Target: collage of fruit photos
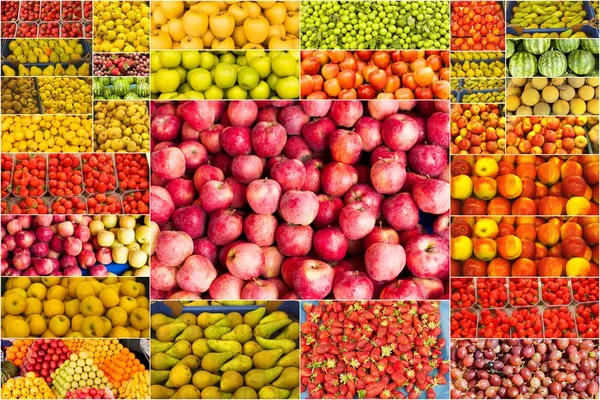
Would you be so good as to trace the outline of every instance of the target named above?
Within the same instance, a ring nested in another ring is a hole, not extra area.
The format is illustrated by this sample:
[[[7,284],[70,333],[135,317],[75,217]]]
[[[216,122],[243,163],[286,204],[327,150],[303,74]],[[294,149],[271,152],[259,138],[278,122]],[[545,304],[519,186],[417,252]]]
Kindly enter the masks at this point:
[[[0,207],[0,399],[600,399],[600,194],[600,74],[600,0],[0,0]]]

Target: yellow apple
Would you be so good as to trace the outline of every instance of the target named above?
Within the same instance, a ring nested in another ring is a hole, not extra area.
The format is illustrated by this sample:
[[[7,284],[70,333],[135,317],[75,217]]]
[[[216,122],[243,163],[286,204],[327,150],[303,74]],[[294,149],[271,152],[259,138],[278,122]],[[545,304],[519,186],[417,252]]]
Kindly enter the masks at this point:
[[[472,254],[473,250],[473,244],[470,238],[466,236],[460,236],[452,238],[451,243],[451,258],[458,261],[464,261],[470,258]]]
[[[487,218],[482,218],[476,222],[473,228],[473,232],[475,236],[482,238],[490,238],[494,239],[498,236],[499,230],[497,223],[494,219],[485,217]]]
[[[127,296],[123,297],[121,297],[119,304],[120,308],[121,306],[129,315],[136,307],[137,309],[137,303],[135,299],[131,297]]]
[[[4,296],[3,300],[3,304],[6,312],[11,315],[18,315],[22,313],[26,310],[28,305],[27,300],[20,295],[16,293],[9,293]]]
[[[81,325],[81,332],[84,337],[104,337],[105,330],[105,326],[104,322],[100,317],[96,316],[87,316],[83,321]]]
[[[67,317],[60,315],[52,317],[49,323],[49,329],[58,337],[63,337],[68,331],[70,327],[70,321]]]
[[[105,310],[103,305],[101,301],[97,298],[93,296],[88,296],[81,301],[80,309],[81,313],[85,316],[100,316],[104,314]]]
[[[141,330],[148,329],[149,325],[149,313],[148,309],[141,308],[137,308],[132,311],[130,318],[130,322],[132,326],[136,329]]]
[[[126,311],[121,307],[113,307],[107,311],[106,316],[110,321],[113,327],[120,326],[125,326],[128,321],[128,315]]]
[[[495,159],[491,157],[482,157],[475,162],[473,169],[476,175],[482,177],[495,177],[498,175],[499,169],[498,165]]]
[[[110,308],[118,305],[119,303],[119,295],[117,291],[112,288],[108,287],[105,287],[99,295],[99,299],[101,300],[104,307],[106,308]]]
[[[65,310],[64,309],[64,303],[56,299],[51,299],[44,302],[43,306],[46,317],[51,318],[56,315],[63,315]]]
[[[39,299],[32,297],[34,298],[28,298],[26,299],[27,303],[27,307],[24,313],[22,314],[25,316],[29,316],[35,314],[41,314],[43,310],[43,306],[41,301]]]
[[[459,175],[451,178],[451,198],[458,200],[464,200],[470,197],[473,191],[473,183],[470,177],[466,175]]]
[[[29,316],[26,320],[30,330],[31,335],[38,336],[44,333],[47,329],[47,325],[45,320],[42,316],[38,314],[34,314]]]
[[[65,315],[70,318],[72,318],[76,315],[80,313],[80,307],[81,303],[79,299],[74,299],[67,301],[65,304]]]

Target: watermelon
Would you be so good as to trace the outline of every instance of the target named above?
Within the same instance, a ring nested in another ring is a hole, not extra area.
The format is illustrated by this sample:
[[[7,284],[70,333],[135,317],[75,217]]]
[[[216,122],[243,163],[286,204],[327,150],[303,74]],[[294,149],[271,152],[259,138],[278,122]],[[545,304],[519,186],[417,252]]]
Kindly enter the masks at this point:
[[[515,46],[513,41],[511,40],[507,40],[506,47],[506,59],[508,59],[514,54],[515,50]]]
[[[109,77],[100,77],[96,79],[100,82],[100,84],[103,86],[107,86],[111,84],[111,78]]]
[[[532,77],[536,75],[537,69],[537,62],[536,58],[533,54],[526,52],[518,52],[512,56],[510,60],[509,69],[511,76],[516,77]]]
[[[599,54],[600,52],[600,43],[598,39],[584,39],[580,41],[580,47],[581,49],[586,50],[593,54]]]
[[[115,94],[120,97],[124,97],[125,95],[129,93],[129,84],[122,79],[117,79],[113,84],[114,94]]]
[[[525,50],[533,54],[539,55],[544,53],[549,50],[551,45],[552,41],[551,39],[523,39]]]
[[[589,51],[585,50],[578,49],[570,53],[568,59],[568,63],[569,67],[575,74],[580,75],[585,75],[589,74],[594,70],[595,64],[595,57]]]
[[[580,43],[580,39],[555,39],[554,41],[554,45],[555,49],[563,53],[569,53],[579,48]]]
[[[553,50],[543,54],[538,61],[538,68],[541,74],[546,77],[559,77],[565,74],[567,70],[567,57],[559,51]]]
[[[150,86],[148,83],[144,82],[142,83],[138,83],[136,89],[136,94],[141,97],[143,98],[147,98],[149,96],[150,92]]]
[[[101,83],[98,79],[97,79],[93,81],[93,93],[94,97],[102,97],[104,93],[105,89]]]
[[[122,99],[127,100],[138,100],[140,99],[138,95],[133,92],[129,92],[131,93],[126,94],[124,98]]]

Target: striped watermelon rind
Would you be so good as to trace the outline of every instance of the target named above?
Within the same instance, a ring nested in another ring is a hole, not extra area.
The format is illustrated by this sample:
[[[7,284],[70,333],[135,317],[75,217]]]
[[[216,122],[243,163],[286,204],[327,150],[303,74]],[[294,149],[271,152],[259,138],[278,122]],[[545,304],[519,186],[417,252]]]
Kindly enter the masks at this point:
[[[566,73],[568,65],[567,57],[559,51],[553,50],[543,54],[538,61],[538,68],[541,75],[547,77],[558,77],[562,76]]]
[[[531,53],[536,55],[540,55],[546,52],[550,49],[552,43],[552,39],[539,38],[535,39],[523,39],[525,50]]]
[[[536,58],[533,54],[526,52],[518,52],[511,57],[509,65],[509,69],[511,76],[516,77],[534,77],[537,72],[537,62]]]
[[[571,70],[576,74],[581,76],[589,74],[594,70],[595,66],[595,57],[589,51],[585,50],[578,49],[570,53],[568,59],[568,65]]]
[[[579,48],[580,44],[580,39],[555,39],[554,42],[554,48],[562,53],[569,53]]]
[[[507,40],[506,47],[506,59],[509,59],[515,52],[515,46],[513,41],[511,40]]]
[[[600,41],[597,39],[582,39],[580,43],[580,47],[581,49],[586,50],[593,54],[599,54],[600,52]]]

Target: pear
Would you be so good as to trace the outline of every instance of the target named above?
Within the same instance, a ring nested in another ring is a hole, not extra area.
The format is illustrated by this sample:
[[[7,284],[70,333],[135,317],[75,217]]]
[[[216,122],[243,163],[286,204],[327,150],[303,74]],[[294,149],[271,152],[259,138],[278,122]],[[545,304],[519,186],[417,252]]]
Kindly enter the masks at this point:
[[[258,352],[264,350],[257,342],[253,341],[248,341],[250,342],[246,342],[243,346],[243,354],[248,356],[251,357]]]
[[[233,370],[242,373],[244,373],[252,369],[253,365],[252,364],[252,360],[250,357],[243,355],[238,355],[238,356],[224,364],[221,368],[221,371],[226,371]]]
[[[171,342],[162,342],[158,340],[153,338],[150,342],[150,354],[161,353],[163,353],[167,351],[172,347],[173,347],[173,343]]]
[[[259,324],[254,330],[254,336],[270,339],[273,334],[277,331],[283,328],[292,323],[292,319],[282,319],[278,320]]]
[[[245,314],[243,318],[243,322],[248,325],[252,328],[254,328],[258,325],[260,321],[264,316],[266,312],[266,308],[264,307],[260,307],[252,311]]]
[[[230,340],[218,340],[210,339],[208,341],[208,345],[212,351],[219,352],[231,352],[237,354],[242,353],[242,345],[236,341]]]
[[[42,75],[45,76],[54,76],[55,70],[53,65],[49,65],[42,71]]]
[[[299,369],[295,367],[289,367],[284,369],[280,376],[271,384],[278,388],[291,390],[295,388],[295,387],[299,385]]]
[[[256,341],[257,341],[259,345],[265,349],[270,350],[280,348],[282,348],[285,354],[289,353],[296,348],[296,343],[289,339],[267,339],[260,337],[256,337]]]
[[[286,312],[280,311],[274,311],[265,317],[261,319],[260,324],[267,323],[283,319],[289,319],[289,317]]]
[[[90,66],[88,62],[84,63],[78,68],[78,76],[89,76],[90,74]]]
[[[187,325],[196,324],[197,319],[196,315],[195,315],[191,313],[184,313],[175,319],[176,322],[183,322],[187,324]]]
[[[159,385],[152,385],[150,388],[150,392],[152,400],[153,399],[168,399],[172,397],[176,392],[175,390],[167,388],[163,386]]]
[[[201,328],[199,326],[195,325],[188,325],[185,329],[175,340],[175,341],[186,340],[192,343],[196,340],[203,337],[203,333]]]
[[[220,390],[227,392],[233,392],[244,385],[244,379],[240,373],[236,371],[230,370],[225,372],[224,372],[221,378],[220,383]]]
[[[212,313],[204,312],[197,316],[197,325],[204,329],[214,324],[225,317],[225,314],[221,313]]]
[[[201,362],[200,358],[192,354],[185,356],[179,363],[187,366],[192,370],[195,370],[199,368]]]
[[[2,71],[4,76],[15,76],[16,74],[15,70],[9,66],[7,65],[3,65],[2,67]]]
[[[294,350],[278,360],[276,364],[277,366],[286,367],[294,367],[299,368],[300,360],[300,349],[296,349]]]
[[[287,399],[292,391],[271,386],[265,386],[259,390],[258,394],[260,399]]]
[[[205,300],[195,300],[193,301],[188,302],[190,303],[186,303],[186,307],[193,306],[210,306],[209,301]]]
[[[181,387],[169,398],[174,399],[201,399],[201,393],[199,389],[192,385],[188,384]],[[162,398],[168,398],[167,396]]]
[[[66,63],[70,61],[70,55],[65,52],[59,55],[60,62],[62,63]]]
[[[172,368],[170,372],[168,381],[166,382],[165,386],[171,388],[178,388],[189,383],[192,378],[192,374],[190,368],[185,365],[179,364]]]
[[[203,399],[227,399],[231,398],[232,394],[230,393],[224,392],[218,389],[218,388],[214,386],[210,386],[202,390],[201,397]]]
[[[274,367],[279,359],[283,353],[283,349],[276,349],[274,350],[264,350],[257,353],[252,357],[254,366],[260,369],[268,369]]]
[[[30,74],[29,69],[24,66],[23,64],[19,64],[18,69],[18,76],[22,76],[20,77],[26,76],[30,76]]]
[[[221,340],[234,340],[242,344],[246,343],[252,339],[252,329],[249,325],[245,324],[241,324],[236,326],[233,330],[227,333],[221,337]]]
[[[178,364],[180,360],[174,357],[168,355],[164,353],[157,353],[152,355],[151,359],[152,369],[163,370],[168,370]]]
[[[255,390],[247,386],[242,386],[235,391],[232,397],[232,399],[258,399],[258,396]]]
[[[29,52],[27,56],[27,62],[30,63],[37,63],[38,61],[38,59],[37,58],[33,52]]]
[[[192,378],[192,382],[194,386],[201,390],[209,386],[215,385],[220,382],[221,376],[217,375],[204,371],[200,370],[195,373]]]
[[[273,368],[264,370],[256,369],[250,370],[245,376],[245,381],[246,385],[256,390],[258,390],[265,386],[266,386],[274,380],[282,373],[283,369],[282,367],[275,367]]]
[[[30,76],[43,76],[42,71],[39,67],[35,66],[32,66],[30,72]]]
[[[43,63],[48,63],[49,61],[49,57],[44,54],[40,54],[38,57],[38,62]]]
[[[206,328],[204,332],[204,336],[208,339],[219,339],[225,334],[232,330],[231,329],[227,327],[222,327],[224,326],[218,327],[213,325]]]
[[[78,55],[83,55],[84,51],[82,46],[81,44],[77,44],[74,50]]]
[[[296,341],[299,337],[299,330],[300,326],[298,322],[292,322],[292,323],[286,326],[280,334],[275,337],[275,339],[288,339]]]
[[[204,356],[210,352],[211,352],[209,345],[208,347],[207,339],[202,338],[195,341],[192,345],[192,350],[193,354],[200,358],[204,357]]]
[[[155,313],[157,314],[152,314],[151,319],[151,324],[152,330],[158,330],[158,328],[162,326],[170,323],[174,321],[174,319],[165,315],[161,313]]]
[[[212,352],[207,354],[202,358],[201,365],[202,369],[209,372],[214,373],[218,371],[224,363],[225,363],[229,360],[235,356],[235,354],[231,352]]]
[[[294,388],[290,394],[289,399],[300,399],[300,387],[298,386],[295,388]]]
[[[174,341],[179,334],[184,331],[187,326],[187,324],[180,322],[174,322],[164,325],[160,326],[156,331],[156,338],[161,341],[166,342],[170,342]]]
[[[180,340],[175,343],[169,350],[164,353],[168,355],[177,358],[181,360],[186,356],[192,353],[192,347],[190,343],[186,340]]]
[[[64,70],[61,64],[56,64],[55,70],[54,71],[54,75],[59,76],[64,75]]]
[[[247,306],[254,305],[254,301],[250,300],[224,300],[220,302],[225,306]]]
[[[243,318],[240,313],[236,312],[231,312],[233,313],[228,313],[224,318],[216,322],[214,325],[220,327],[218,326],[223,326],[228,327],[232,329],[238,325],[242,324],[243,322]]]
[[[55,63],[56,63],[60,62],[59,55],[57,53],[53,52],[49,57],[50,62]]]
[[[170,371],[166,370],[162,371],[151,369],[151,384],[153,385],[157,384],[158,385],[163,383],[166,382],[169,377],[169,375]]]

